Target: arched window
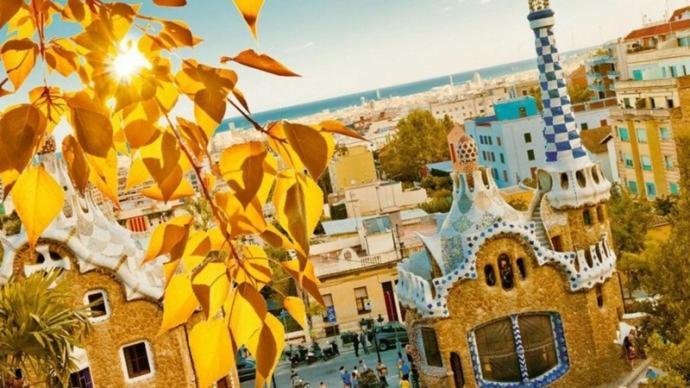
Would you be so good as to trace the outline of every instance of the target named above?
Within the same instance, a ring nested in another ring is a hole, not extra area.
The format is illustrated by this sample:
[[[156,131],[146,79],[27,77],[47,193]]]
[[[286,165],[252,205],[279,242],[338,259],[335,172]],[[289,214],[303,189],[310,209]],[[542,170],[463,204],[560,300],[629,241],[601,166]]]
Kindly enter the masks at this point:
[[[598,244],[595,246],[595,250],[598,258],[598,260],[601,264],[603,261],[603,257],[602,252]]]
[[[604,303],[603,290],[601,285],[600,284],[595,287],[596,297],[598,307],[603,307]]]
[[[561,188],[565,190],[567,190],[569,187],[569,182],[567,173],[562,173],[560,177],[561,183]]]
[[[527,277],[525,262],[523,258],[519,258],[516,260],[516,264],[518,268],[518,270],[520,274],[521,279],[526,279],[526,275]]]
[[[480,327],[471,333],[470,340],[474,342],[471,347],[472,359],[476,369],[481,372],[478,378],[481,382],[480,386],[487,385],[492,382],[525,384],[526,383],[535,383],[537,378],[543,379],[546,374],[554,380],[566,373],[569,367],[567,357],[565,353],[565,342],[562,336],[562,324],[557,313],[539,313],[533,314],[513,316],[501,319]],[[524,359],[525,363],[520,363],[519,359]]]
[[[591,226],[592,224],[592,219],[591,214],[589,209],[584,209],[583,212],[583,222],[585,226]]]
[[[496,282],[496,277],[495,272],[493,266],[489,264],[484,267],[484,275],[485,273],[486,281],[487,285],[491,286],[495,286]]]
[[[452,352],[450,356],[450,362],[453,374],[455,385],[456,388],[460,388],[464,387],[464,375],[462,369],[462,365],[460,356],[456,352]]]
[[[509,290],[513,288],[514,282],[514,276],[512,267],[510,259],[508,255],[503,254],[499,256],[498,263],[499,272],[501,280],[502,285],[505,290]]]

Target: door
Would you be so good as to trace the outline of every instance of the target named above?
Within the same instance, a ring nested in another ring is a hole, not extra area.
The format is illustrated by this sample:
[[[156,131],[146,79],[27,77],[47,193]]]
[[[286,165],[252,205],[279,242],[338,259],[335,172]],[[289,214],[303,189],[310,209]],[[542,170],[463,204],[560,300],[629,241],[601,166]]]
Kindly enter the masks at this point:
[[[397,321],[397,310],[396,306],[393,285],[391,281],[382,283],[382,287],[384,296],[386,311],[388,317],[388,321],[391,322]]]
[[[450,360],[451,366],[453,372],[453,376],[456,388],[460,388],[464,387],[464,376],[463,374],[461,360],[458,354],[453,351],[450,356]]]

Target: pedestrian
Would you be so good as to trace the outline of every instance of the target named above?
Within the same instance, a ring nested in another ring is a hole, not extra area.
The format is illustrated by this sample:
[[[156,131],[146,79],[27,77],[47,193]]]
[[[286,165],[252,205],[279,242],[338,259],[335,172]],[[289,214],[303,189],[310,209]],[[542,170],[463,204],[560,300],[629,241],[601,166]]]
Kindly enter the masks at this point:
[[[409,380],[410,370],[410,364],[407,362],[403,361],[403,363],[401,369],[402,379],[405,380]]]
[[[322,381],[321,380],[319,387],[320,388],[328,388],[327,384]]]
[[[351,384],[351,388],[358,388],[358,375],[356,372],[356,368],[352,373],[351,379],[352,383]]]
[[[359,363],[359,369],[362,373],[367,372],[369,368],[368,367],[364,361],[365,360],[360,359],[358,363]]]
[[[357,335],[356,332],[353,340],[353,344],[356,357],[359,357],[359,348],[360,342],[359,335]]]
[[[381,386],[382,388],[388,387],[387,378],[388,369],[387,368],[385,364],[381,361],[379,361],[376,368]]]
[[[400,388],[411,388],[410,384],[409,379],[408,377],[403,377],[403,378],[400,382]]]
[[[366,331],[362,331],[360,334],[360,338],[359,339],[365,354],[369,354],[369,351],[367,343],[367,338]]]
[[[341,379],[343,384],[343,388],[351,388],[351,378],[349,373],[345,370],[344,366],[341,366],[339,370],[340,376]]]
[[[634,362],[637,357],[636,342],[636,333],[634,329],[631,329],[630,331],[623,341],[623,345],[625,353],[626,359],[631,369],[635,368],[634,367]]]
[[[359,371],[356,365],[353,368],[353,372],[351,372],[357,376],[359,376]]]

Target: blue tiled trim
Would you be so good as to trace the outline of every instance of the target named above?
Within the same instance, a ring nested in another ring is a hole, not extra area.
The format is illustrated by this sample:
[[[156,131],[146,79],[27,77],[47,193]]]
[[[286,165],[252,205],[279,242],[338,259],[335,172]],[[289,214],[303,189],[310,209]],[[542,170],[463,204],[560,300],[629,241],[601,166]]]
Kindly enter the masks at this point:
[[[556,351],[558,360],[558,364],[553,368],[544,374],[536,378],[529,379],[523,345],[518,323],[518,318],[522,315],[531,315],[536,313],[521,314],[510,316],[521,372],[522,377],[522,381],[513,383],[497,382],[488,381],[483,379],[476,341],[475,330],[468,333],[468,340],[474,374],[477,385],[482,388],[537,388],[546,386],[554,382],[563,376],[569,369],[569,358],[563,328],[562,321],[559,314],[554,312],[544,313],[548,314],[551,319],[552,328],[556,344]]]

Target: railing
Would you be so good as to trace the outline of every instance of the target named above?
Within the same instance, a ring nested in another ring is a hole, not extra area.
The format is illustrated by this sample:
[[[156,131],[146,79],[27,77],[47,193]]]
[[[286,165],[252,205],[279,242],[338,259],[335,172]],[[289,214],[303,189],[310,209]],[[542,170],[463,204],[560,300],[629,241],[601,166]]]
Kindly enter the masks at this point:
[[[392,263],[400,261],[398,254],[398,252],[390,252],[379,255],[376,255],[360,257],[355,257],[351,259],[325,259],[327,258],[321,259],[317,258],[312,260],[315,268],[315,272],[318,278],[319,277],[368,268],[389,263]]]

